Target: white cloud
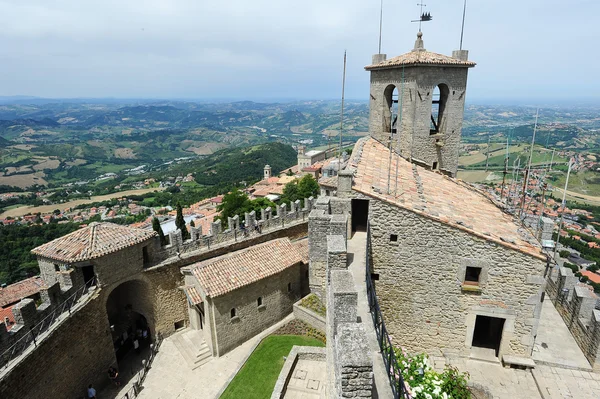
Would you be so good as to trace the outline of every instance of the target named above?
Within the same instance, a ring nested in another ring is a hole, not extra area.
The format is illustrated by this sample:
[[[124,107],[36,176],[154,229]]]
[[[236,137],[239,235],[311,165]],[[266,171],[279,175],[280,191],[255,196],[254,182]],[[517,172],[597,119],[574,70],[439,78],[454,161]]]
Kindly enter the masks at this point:
[[[3,22],[0,32],[0,95],[24,94],[59,97],[73,96],[232,97],[262,97],[271,95],[310,98],[338,98],[341,84],[341,62],[344,49],[348,49],[348,96],[366,99],[368,75],[363,69],[377,49],[379,13],[379,2],[372,0],[228,0],[0,0],[0,15]],[[594,18],[600,14],[600,3],[589,0],[564,1],[560,0],[469,0],[464,44],[478,65],[471,73],[469,92],[470,97],[519,96],[588,96],[600,88],[595,73],[600,56],[596,52],[599,31]],[[426,47],[430,50],[448,54],[459,45],[462,0],[433,0],[426,3],[435,20],[423,26]],[[385,0],[383,49],[390,56],[409,51],[413,46],[417,26],[408,22],[419,14],[413,3]]]

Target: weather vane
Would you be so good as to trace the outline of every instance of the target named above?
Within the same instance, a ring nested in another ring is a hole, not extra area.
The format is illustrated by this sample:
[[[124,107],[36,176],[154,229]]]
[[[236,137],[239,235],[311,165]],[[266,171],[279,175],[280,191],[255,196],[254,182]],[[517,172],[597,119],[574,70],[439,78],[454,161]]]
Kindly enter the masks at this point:
[[[420,6],[420,18],[417,20],[413,20],[410,22],[419,22],[419,32],[421,32],[421,26],[422,22],[427,22],[432,20],[432,16],[429,12],[425,13],[423,11],[423,7],[426,7],[426,4],[421,3],[417,3],[417,6]]]

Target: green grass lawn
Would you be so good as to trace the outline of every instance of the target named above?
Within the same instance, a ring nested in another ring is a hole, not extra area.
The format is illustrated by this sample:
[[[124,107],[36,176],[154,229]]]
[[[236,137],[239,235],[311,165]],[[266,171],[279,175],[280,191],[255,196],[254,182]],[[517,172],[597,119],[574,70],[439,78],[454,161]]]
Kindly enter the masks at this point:
[[[287,356],[294,345],[303,346],[317,346],[321,347],[325,345],[316,339],[304,336],[288,335],[273,335],[267,337],[261,342],[248,359],[245,364],[231,382],[220,398],[223,399],[236,399],[240,398],[251,399],[268,399],[271,395],[276,382],[284,363],[283,356]]]

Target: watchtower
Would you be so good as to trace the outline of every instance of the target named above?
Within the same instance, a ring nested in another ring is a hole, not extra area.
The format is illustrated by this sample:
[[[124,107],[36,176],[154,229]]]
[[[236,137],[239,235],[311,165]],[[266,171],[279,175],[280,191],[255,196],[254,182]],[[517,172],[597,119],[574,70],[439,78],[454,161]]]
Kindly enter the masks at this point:
[[[264,170],[264,179],[269,179],[272,175],[272,173],[270,165],[265,165]]]
[[[458,155],[463,119],[468,70],[477,64],[468,60],[468,50],[454,50],[452,57],[427,51],[424,47],[422,32],[418,32],[413,51],[387,60],[385,54],[377,54],[373,56],[373,63],[365,68],[370,74],[370,112],[369,131],[371,136],[387,146],[391,145],[394,150],[406,159],[432,169],[441,171],[452,176],[456,175],[458,164]]]

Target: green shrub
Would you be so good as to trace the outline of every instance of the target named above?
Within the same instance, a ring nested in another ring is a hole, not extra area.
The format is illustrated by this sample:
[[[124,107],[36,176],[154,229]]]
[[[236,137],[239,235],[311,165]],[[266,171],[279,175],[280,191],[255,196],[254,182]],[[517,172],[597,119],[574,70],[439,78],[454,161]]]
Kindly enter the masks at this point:
[[[560,257],[564,258],[568,258],[570,255],[570,251],[566,250],[563,250],[559,251],[559,253]]]
[[[424,353],[412,356],[410,356],[401,348],[394,348],[397,364],[409,389],[413,399],[471,399],[472,395],[468,385],[469,374],[460,372],[457,368],[451,366],[447,366],[442,373],[437,372],[430,367],[428,356]]]
[[[576,265],[566,262],[565,261],[563,266],[572,270],[573,272],[574,273],[579,272],[579,267]]]

